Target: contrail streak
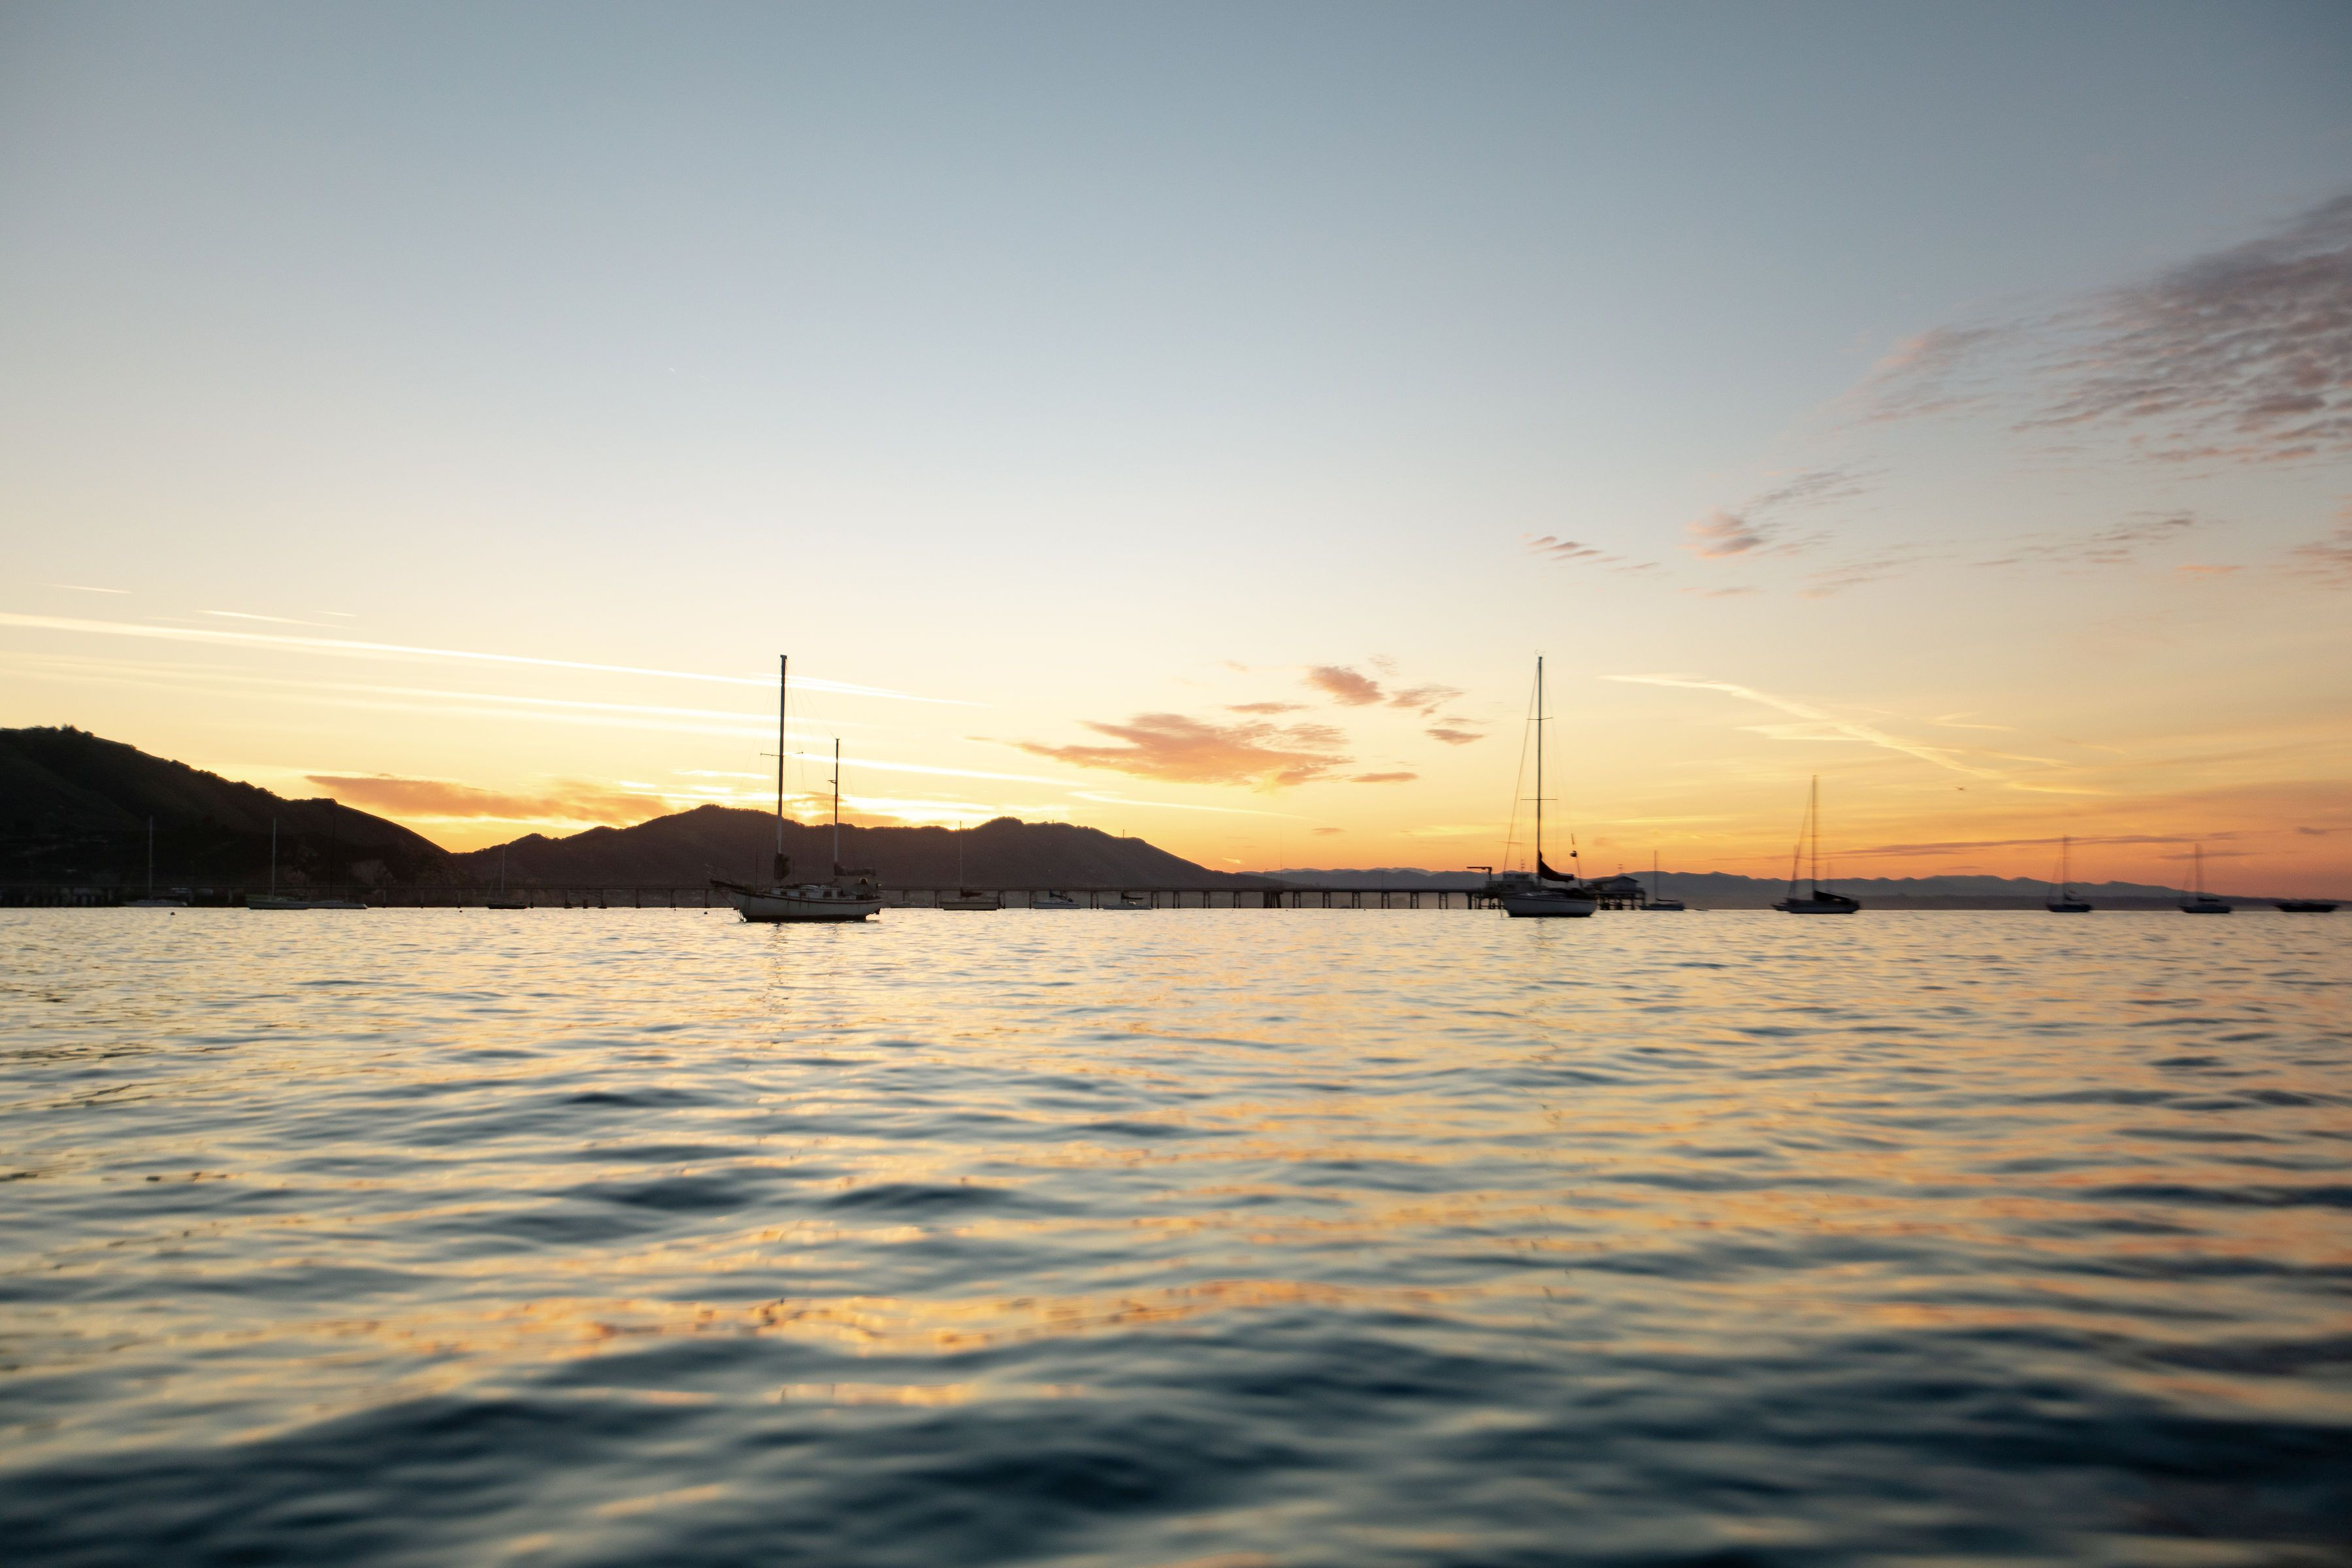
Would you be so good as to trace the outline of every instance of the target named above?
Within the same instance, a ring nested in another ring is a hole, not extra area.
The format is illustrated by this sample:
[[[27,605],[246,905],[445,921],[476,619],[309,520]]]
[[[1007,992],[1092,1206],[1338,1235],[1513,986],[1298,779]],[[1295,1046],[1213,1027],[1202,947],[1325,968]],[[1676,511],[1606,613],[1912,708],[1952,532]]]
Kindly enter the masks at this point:
[[[175,627],[0,612],[0,626],[73,633],[201,643],[257,645],[308,649],[348,656],[446,659],[630,675],[763,688],[771,685],[765,679],[467,650],[457,650],[355,640],[196,627]],[[811,689],[838,694],[946,705],[985,706],[977,702],[927,697],[803,676],[797,683]]]

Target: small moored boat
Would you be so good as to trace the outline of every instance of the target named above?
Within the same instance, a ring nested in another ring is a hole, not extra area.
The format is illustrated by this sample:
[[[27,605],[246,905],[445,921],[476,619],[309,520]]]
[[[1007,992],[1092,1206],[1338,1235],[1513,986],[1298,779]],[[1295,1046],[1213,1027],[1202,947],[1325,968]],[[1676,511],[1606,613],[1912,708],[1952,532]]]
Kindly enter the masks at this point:
[[[1585,918],[1593,915],[1600,900],[1583,886],[1576,873],[1563,874],[1548,866],[1543,858],[1544,752],[1543,658],[1538,656],[1535,684],[1536,772],[1535,815],[1535,872],[1505,872],[1495,878],[1489,888],[1510,918]]]
[[[2207,892],[2204,887],[2201,866],[2201,844],[2193,847],[2195,887],[2191,898],[2179,905],[2181,912],[2202,915],[2225,915],[2231,912],[2232,907],[2223,900]]]
[[[880,892],[871,871],[845,869],[840,863],[840,762],[838,740],[835,745],[835,769],[833,778],[834,875],[830,880],[792,883],[789,858],[783,852],[783,811],[786,703],[788,693],[788,658],[780,655],[779,747],[777,755],[776,837],[772,883],[765,889],[713,878],[712,885],[726,892],[744,921],[761,923],[865,921],[881,910]]]
[[[2071,893],[2070,861],[2071,836],[2062,836],[2062,858],[2059,879],[2045,904],[2048,912],[2074,913],[2093,912],[2093,906]]]
[[[1851,914],[1862,908],[1858,900],[1823,889],[1820,881],[1818,775],[1811,782],[1807,815],[1793,859],[1788,896],[1772,906],[1776,910],[1795,914]],[[1810,892],[1801,896],[1797,893],[1797,865],[1804,857],[1810,845],[1811,857]]]

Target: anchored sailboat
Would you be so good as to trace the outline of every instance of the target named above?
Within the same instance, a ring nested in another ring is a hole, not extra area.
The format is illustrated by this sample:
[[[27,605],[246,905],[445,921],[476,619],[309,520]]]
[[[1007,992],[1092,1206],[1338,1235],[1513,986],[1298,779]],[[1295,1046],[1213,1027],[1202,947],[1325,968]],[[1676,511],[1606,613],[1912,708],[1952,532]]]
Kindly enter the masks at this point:
[[[1002,892],[974,889],[964,884],[965,876],[964,829],[959,821],[956,829],[958,890],[954,897],[940,897],[938,906],[945,910],[993,911],[1003,908]]]
[[[1818,775],[1812,778],[1806,818],[1792,861],[1788,897],[1771,906],[1777,910],[1795,914],[1849,914],[1860,910],[1860,900],[1822,889],[1820,878]],[[1797,892],[1799,864],[1805,857],[1809,847],[1811,861],[1810,893],[1801,897]]]
[[[776,843],[770,887],[761,888],[714,879],[712,884],[728,893],[744,921],[767,923],[793,921],[863,921],[880,910],[881,901],[872,871],[845,869],[840,863],[840,743],[835,740],[833,786],[833,877],[829,881],[790,884],[790,860],[784,853],[784,798],[785,718],[788,697],[788,657],[780,655],[779,740],[775,821]]]
[[[1535,872],[1506,871],[1491,884],[1507,915],[1514,918],[1579,918],[1591,916],[1598,907],[1598,899],[1586,890],[1574,872],[1564,875],[1549,867],[1543,858],[1544,740],[1543,658],[1537,659],[1534,722],[1536,726]]]
[[[2093,906],[2073,895],[2070,886],[2070,868],[2071,837],[2062,836],[2062,858],[2059,879],[2045,907],[2049,912],[2077,913],[2092,912]]]
[[[1657,853],[1654,850],[1653,872],[1643,902],[1638,907],[1650,911],[1682,912],[1686,909],[1685,902],[1679,899],[1662,896],[1658,890],[1661,881]]]
[[[2201,844],[2194,846],[2194,890],[2191,898],[2179,906],[2183,912],[2193,914],[2230,914],[2232,907],[2224,900],[2206,892],[2202,877]]]

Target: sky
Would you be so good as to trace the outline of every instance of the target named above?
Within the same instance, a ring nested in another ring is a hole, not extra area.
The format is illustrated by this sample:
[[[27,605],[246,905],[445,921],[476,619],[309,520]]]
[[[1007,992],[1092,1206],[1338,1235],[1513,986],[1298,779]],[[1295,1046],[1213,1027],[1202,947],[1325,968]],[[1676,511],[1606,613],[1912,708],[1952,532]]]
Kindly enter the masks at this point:
[[[1826,851],[1842,875],[2047,874],[2071,835],[2076,880],[2180,881],[2196,844],[2217,891],[2352,893],[2352,15],[2341,5],[401,5],[13,4],[0,20],[0,724],[70,724],[293,795],[331,794],[460,848],[719,803],[773,807],[777,656],[791,655],[790,808],[828,810],[834,742],[852,821],[1068,820],[1143,837],[1216,868],[1516,864],[1531,851],[1530,679],[1545,658],[1547,858],[1572,834],[1585,867],[1781,873],[1816,774]]]

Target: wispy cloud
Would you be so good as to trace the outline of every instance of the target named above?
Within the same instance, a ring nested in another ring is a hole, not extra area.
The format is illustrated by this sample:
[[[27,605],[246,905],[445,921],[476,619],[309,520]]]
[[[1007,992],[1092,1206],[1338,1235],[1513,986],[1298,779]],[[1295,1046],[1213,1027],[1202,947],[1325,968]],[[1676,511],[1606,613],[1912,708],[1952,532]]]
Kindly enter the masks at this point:
[[[1546,560],[1563,564],[1587,564],[1625,574],[1641,574],[1660,570],[1658,563],[1640,561],[1581,542],[1544,535],[1522,535],[1522,542],[1529,552]]]
[[[2107,567],[2134,563],[2149,549],[2178,539],[2200,526],[2199,519],[2189,512],[2143,514],[2085,534],[2054,537],[2044,535],[2030,536],[2000,555],[1976,564],[1994,567],[2021,564]]]
[[[43,586],[62,590],[113,595],[129,595],[132,591],[116,588],[84,584],[47,584]]]
[[[1717,507],[1685,526],[1690,541],[1680,548],[1704,560],[1722,559],[1743,554],[1763,548],[1771,542],[1771,531]]]
[[[1428,728],[1424,732],[1429,738],[1452,746],[1466,745],[1483,739],[1484,735],[1478,731],[1445,726]]]
[[[1122,724],[1087,721],[1085,727],[1117,742],[1118,745],[1054,745],[1027,742],[1013,742],[1023,751],[1074,765],[1185,784],[1241,784],[1267,790],[1334,776],[1352,760],[1339,752],[1345,737],[1330,726],[1305,722],[1280,726],[1263,721],[1222,725],[1174,713],[1146,713]]]
[[[1962,775],[2017,785],[2013,775],[1981,764],[1950,748],[1932,746],[1901,738],[1866,721],[1843,717],[1813,705],[1764,692],[1735,683],[1681,675],[1629,675],[1603,677],[1613,681],[1726,693],[1804,721],[1801,725],[1764,727],[1776,739],[1804,740],[1845,739],[1914,758]]]
[[[221,610],[205,610],[202,614],[216,617],[280,625],[310,626],[334,629],[330,623],[253,613]]]
[[[1320,666],[1309,668],[1302,678],[1305,684],[1322,692],[1336,703],[1344,706],[1368,706],[1383,701],[1384,692],[1378,682],[1348,667]]]
[[[560,784],[542,794],[529,795],[487,790],[447,781],[381,774],[352,775],[310,774],[308,780],[341,801],[401,817],[435,820],[493,819],[501,821],[630,824],[668,813],[669,803],[660,795],[579,783]]]
[[[1438,709],[1465,694],[1460,689],[1442,685],[1429,684],[1396,690],[1388,697],[1388,705],[1393,708],[1417,711],[1425,717],[1433,715]]]
[[[0,612],[0,625],[74,634],[172,641],[299,648],[355,658],[464,661],[648,677],[773,689],[773,682],[764,679],[614,665],[549,658],[205,627],[111,622]],[[794,685],[838,694],[936,704],[978,707],[985,704],[957,700],[924,697],[814,677],[794,676]]]
[[[1996,323],[1939,327],[1899,344],[1852,395],[1861,425],[2007,405],[2011,427],[2021,432],[2110,433],[2134,456],[2178,461],[2327,461],[2352,454],[2352,194],[2308,210],[2272,233],[2059,310]]]
[[[1418,778],[1419,774],[1407,771],[1391,771],[1368,773],[1351,775],[1348,782],[1361,784],[1383,784],[1411,782]]]
[[[2051,405],[2022,423],[2028,427],[2109,426],[2124,429],[2147,455],[2173,458],[2225,458],[2265,461],[2352,455],[2352,194],[2313,208],[2269,236],[2189,262],[2150,281],[2112,291],[2088,308],[2086,341],[2063,349],[2051,367],[2061,387]]]
[[[1987,325],[1964,327],[1940,326],[1898,342],[1848,398],[1859,424],[1880,423],[1952,413],[1983,405],[1989,396],[1978,375],[1982,354],[2006,339],[2006,329]]]
[[[2338,520],[2331,534],[2293,548],[2287,552],[2286,563],[2289,570],[2334,585],[2352,586],[2352,503],[2347,503],[2337,514]]]
[[[1830,505],[1870,493],[1880,475],[1875,471],[1843,467],[1832,467],[1801,471],[1750,500],[1740,510],[1748,514],[1797,508]]]
[[[1226,705],[1227,711],[1257,715],[1273,715],[1303,710],[1308,705],[1278,701],[1256,701]]]

